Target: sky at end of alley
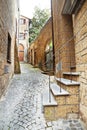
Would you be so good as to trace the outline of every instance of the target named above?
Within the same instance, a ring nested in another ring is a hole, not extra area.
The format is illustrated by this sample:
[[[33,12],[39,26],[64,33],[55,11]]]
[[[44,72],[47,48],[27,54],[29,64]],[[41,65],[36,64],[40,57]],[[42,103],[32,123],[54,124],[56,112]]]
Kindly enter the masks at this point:
[[[46,9],[44,8],[49,9],[51,8],[51,0],[20,0],[20,14],[26,16],[26,17],[31,18],[33,17],[33,14],[35,6],[37,6],[42,9]]]

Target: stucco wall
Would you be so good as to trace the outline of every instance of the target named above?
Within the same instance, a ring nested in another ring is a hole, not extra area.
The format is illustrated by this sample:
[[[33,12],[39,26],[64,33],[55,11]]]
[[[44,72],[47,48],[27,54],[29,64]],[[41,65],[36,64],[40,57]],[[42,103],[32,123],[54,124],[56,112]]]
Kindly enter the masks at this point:
[[[17,12],[16,7],[17,7],[16,4],[17,4],[15,0],[7,0],[9,1],[5,0],[4,1],[2,0],[0,2],[0,98],[3,93],[4,93],[5,89],[6,88],[8,83],[14,72],[14,48],[15,40],[16,24],[16,10]],[[7,60],[7,54],[8,38],[8,32],[11,38],[11,63],[8,63]]]

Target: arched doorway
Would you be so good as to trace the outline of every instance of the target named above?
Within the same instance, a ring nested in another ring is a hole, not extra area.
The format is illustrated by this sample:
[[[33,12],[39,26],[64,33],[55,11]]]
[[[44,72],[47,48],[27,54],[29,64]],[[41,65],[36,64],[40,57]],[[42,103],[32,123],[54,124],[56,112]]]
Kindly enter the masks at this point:
[[[52,40],[50,43],[46,45],[45,51],[45,55],[46,69],[52,71],[53,71],[53,45]]]
[[[21,44],[20,43],[18,47],[19,57],[19,61],[24,61],[24,46]]]

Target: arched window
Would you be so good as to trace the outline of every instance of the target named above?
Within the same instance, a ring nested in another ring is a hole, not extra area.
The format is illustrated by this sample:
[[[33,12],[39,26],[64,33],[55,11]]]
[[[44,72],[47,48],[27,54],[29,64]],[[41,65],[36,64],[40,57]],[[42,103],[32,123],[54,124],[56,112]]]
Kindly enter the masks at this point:
[[[53,70],[53,45],[52,41],[48,44],[47,45],[45,51],[45,55],[46,69],[49,70]]]
[[[53,50],[53,45],[52,41],[48,44],[47,45],[45,51],[47,52]]]

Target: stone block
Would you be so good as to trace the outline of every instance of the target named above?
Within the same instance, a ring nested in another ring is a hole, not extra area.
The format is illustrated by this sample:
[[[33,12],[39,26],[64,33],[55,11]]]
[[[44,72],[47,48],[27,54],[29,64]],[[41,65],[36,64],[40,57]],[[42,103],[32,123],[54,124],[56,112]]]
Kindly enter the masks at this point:
[[[62,118],[66,118],[66,111],[67,113],[66,109],[66,105],[62,105],[55,108],[56,116],[55,114],[56,118],[57,119]]]
[[[66,97],[64,96],[56,96],[56,100],[59,106],[60,105],[65,105],[66,103]]]
[[[79,113],[79,105],[67,105],[66,108],[66,112],[69,113]]]
[[[74,105],[75,104],[79,104],[79,95],[72,95],[67,97],[66,98],[66,104]]]
[[[50,107],[44,107],[44,110],[45,114],[44,112],[46,120],[55,120],[55,115],[56,115],[55,111],[55,107],[54,107],[48,106]]]

